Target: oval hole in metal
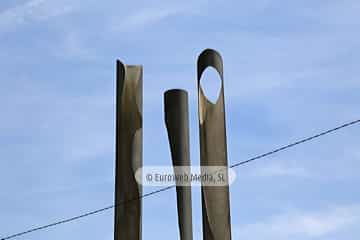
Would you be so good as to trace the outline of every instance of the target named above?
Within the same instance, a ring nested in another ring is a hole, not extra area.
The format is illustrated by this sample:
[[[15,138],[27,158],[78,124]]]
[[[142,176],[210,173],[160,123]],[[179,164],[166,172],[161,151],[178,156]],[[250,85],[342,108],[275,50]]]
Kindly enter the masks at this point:
[[[214,104],[216,103],[220,93],[221,87],[221,81],[220,76],[216,69],[212,67],[208,67],[203,73],[200,81],[201,87],[206,97],[210,102]]]

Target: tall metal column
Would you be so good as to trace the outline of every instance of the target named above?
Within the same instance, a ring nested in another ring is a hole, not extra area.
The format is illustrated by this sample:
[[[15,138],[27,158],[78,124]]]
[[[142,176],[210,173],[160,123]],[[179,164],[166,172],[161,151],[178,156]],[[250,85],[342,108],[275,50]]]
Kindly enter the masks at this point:
[[[223,166],[226,170],[228,165],[227,160],[226,130],[225,121],[225,117],[223,71],[223,62],[220,54],[214,50],[210,49],[205,49],[198,58],[197,67],[198,97],[198,101],[200,140],[200,150],[201,166]],[[229,189],[227,184],[226,186],[202,186],[201,192],[202,202],[203,228],[203,240],[231,240],[230,212]],[[221,81],[221,85],[220,94],[215,104],[211,103],[206,97],[201,86],[200,82],[202,74],[207,67],[214,67],[220,75]]]
[[[142,66],[134,65],[126,65],[117,60],[117,75],[116,98],[116,159],[115,182],[115,213],[114,236],[114,240],[141,240],[142,236],[141,232],[142,226],[142,204],[141,200],[142,186],[136,182],[135,176],[136,170],[142,166]]]
[[[165,117],[165,121],[168,133],[168,136],[174,169],[178,166],[182,166],[183,173],[190,175],[190,163],[189,140],[189,125],[188,102],[188,95],[186,91],[177,89],[172,89],[164,93]],[[180,240],[193,240],[192,229],[192,212],[191,189],[191,185],[189,186],[176,186],[177,198],[178,221],[180,232]],[[178,172],[175,169],[175,174]]]

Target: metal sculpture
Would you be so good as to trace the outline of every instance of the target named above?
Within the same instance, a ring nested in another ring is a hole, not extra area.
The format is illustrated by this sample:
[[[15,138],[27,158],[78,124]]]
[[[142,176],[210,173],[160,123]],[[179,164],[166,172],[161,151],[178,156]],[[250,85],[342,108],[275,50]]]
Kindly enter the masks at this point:
[[[211,49],[207,49],[202,52],[198,58],[197,67],[198,99],[200,142],[200,149],[201,167],[206,166],[224,166],[226,169],[228,165],[227,160],[226,129],[225,123],[224,92],[223,65],[221,55],[216,51]],[[228,185],[224,186],[203,186],[201,190],[203,223],[203,240],[231,240],[230,212],[229,189]],[[221,82],[221,86],[220,93],[217,100],[214,104],[207,99],[201,86],[200,80],[203,73],[207,67],[212,67],[216,69],[220,76]]]
[[[177,166],[181,166],[182,172],[180,173],[190,175],[190,163],[189,140],[188,95],[186,91],[177,89],[169,90],[164,94],[165,117],[165,121],[167,129],[173,165],[175,170],[175,174],[178,174],[176,169]],[[180,240],[193,240],[192,229],[192,211],[191,190],[191,186],[178,186],[178,183],[176,187],[177,197],[178,222],[180,233]]]
[[[141,202],[142,186],[138,184],[135,178],[136,170],[142,167],[142,66],[136,65],[125,65],[117,60],[117,75],[116,98],[116,159],[115,182],[115,213],[114,240],[141,240],[142,208]]]

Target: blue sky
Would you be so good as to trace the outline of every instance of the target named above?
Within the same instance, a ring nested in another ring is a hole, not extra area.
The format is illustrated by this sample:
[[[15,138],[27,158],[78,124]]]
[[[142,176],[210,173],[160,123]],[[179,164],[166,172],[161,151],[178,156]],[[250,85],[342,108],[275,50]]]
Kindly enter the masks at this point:
[[[167,165],[171,163],[163,113],[163,92],[170,88],[185,88],[190,94],[191,159],[194,165],[199,165],[196,78],[196,58],[204,48],[213,48],[221,52],[224,60],[229,162],[235,163],[298,139],[358,118],[360,95],[359,67],[360,49],[359,19],[360,1],[301,1],[258,0],[250,1],[122,1],[68,0],[2,0],[0,4],[0,190],[0,236],[4,236],[112,204],[114,185],[114,108],[115,60],[119,58],[128,64],[142,64],[144,68],[144,165]],[[321,240],[332,239],[352,240],[360,238],[360,174],[360,151],[358,146],[359,126],[354,126],[334,134],[236,169],[237,179],[231,187],[231,214],[233,239]],[[175,192],[171,190],[143,200],[143,239],[175,239],[178,235],[175,199]],[[17,239],[113,239],[113,210],[28,235]],[[201,239],[201,212],[199,188],[193,188],[193,215],[195,239]],[[219,82],[210,70],[208,74],[210,93]],[[146,187],[144,193],[155,189]]]

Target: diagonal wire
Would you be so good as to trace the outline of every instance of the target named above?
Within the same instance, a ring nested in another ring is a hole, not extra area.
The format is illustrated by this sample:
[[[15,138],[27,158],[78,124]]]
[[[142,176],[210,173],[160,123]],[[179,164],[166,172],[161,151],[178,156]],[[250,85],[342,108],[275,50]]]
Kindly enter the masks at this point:
[[[125,204],[129,202],[134,201],[141,199],[166,191],[175,187],[177,185],[173,185],[166,187],[147,193],[136,198],[120,202],[116,205],[112,205],[99,209],[69,218],[38,227],[32,228],[28,230],[10,235],[2,238],[0,240],[6,240],[18,237],[33,232],[38,231],[52,227],[62,224],[75,221],[79,219],[115,208],[117,206]],[[339,130],[359,123],[360,119],[359,119],[344,124],[328,130],[321,132],[317,134],[300,140],[281,147],[277,148],[273,150],[256,156],[251,158],[244,161],[239,162],[229,166],[229,168],[233,168],[255,161],[266,157],[285,150],[315,139],[334,132]]]
[[[38,227],[32,228],[28,230],[11,235],[1,238],[0,240],[5,240],[15,238],[33,232],[38,231],[58,225],[74,221],[92,215],[112,209],[116,207],[127,203],[130,202],[145,198],[158,193],[169,190],[170,189],[175,187],[177,185],[170,185],[172,186],[165,187],[148,193],[135,198],[124,201],[122,201],[115,205],[112,205],[99,209],[89,212],[76,216],[58,221],[50,224],[45,225]]]
[[[310,141],[323,136],[344,128],[354,125],[360,122],[360,119],[359,119],[344,124],[328,130],[326,131],[321,132],[317,134],[300,140],[284,146],[265,153],[254,157],[247,160],[236,163],[230,166],[229,168],[234,168],[248,163],[257,160],[287,149],[306,142]]]

